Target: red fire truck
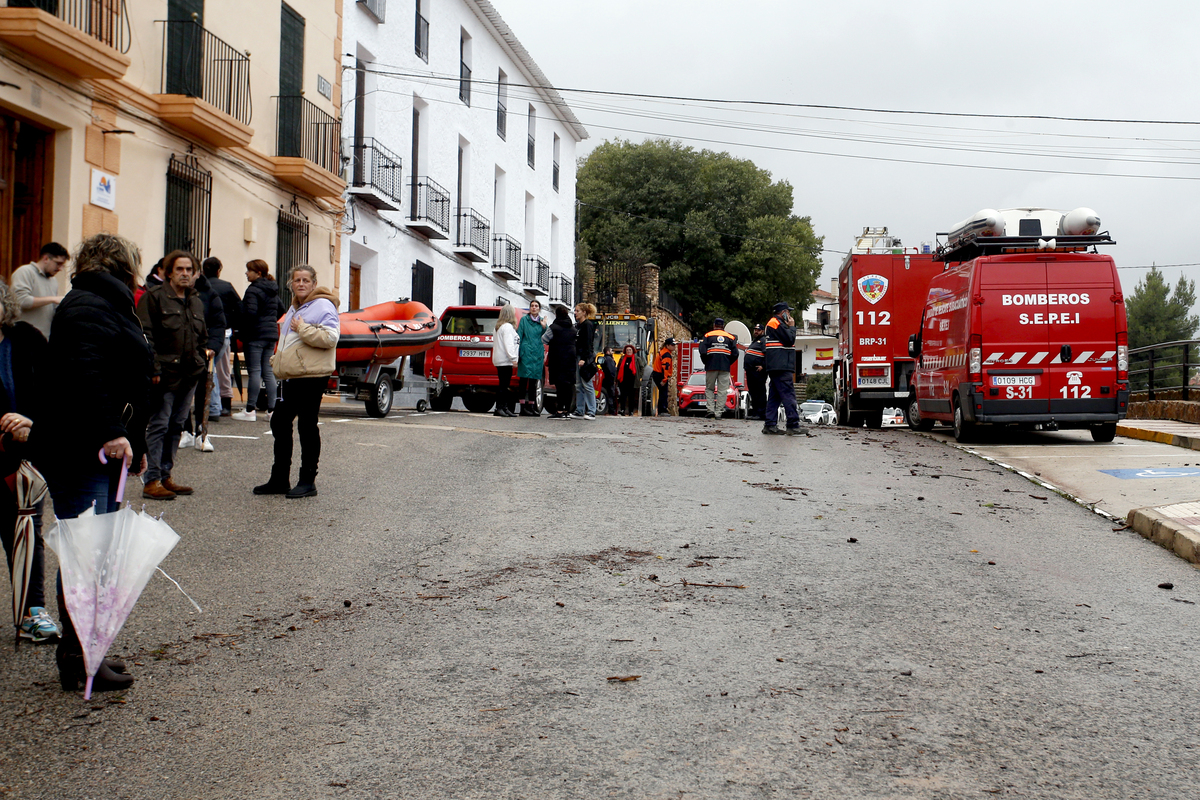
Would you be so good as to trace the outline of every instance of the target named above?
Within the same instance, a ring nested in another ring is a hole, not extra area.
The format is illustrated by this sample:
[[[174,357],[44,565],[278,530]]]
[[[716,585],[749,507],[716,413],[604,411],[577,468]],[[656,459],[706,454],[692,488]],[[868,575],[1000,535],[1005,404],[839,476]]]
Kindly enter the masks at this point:
[[[889,235],[887,227],[865,228],[842,263],[839,276],[839,356],[834,362],[836,406],[839,424],[861,427],[864,422],[871,428],[881,428],[884,408],[901,406],[910,393],[910,377],[916,363],[907,350],[907,335],[917,328],[930,279],[942,270],[942,265],[933,261],[932,247],[905,248],[899,239]]]
[[[1082,207],[1068,213],[1036,208],[987,209],[955,226],[935,256],[948,267],[931,281],[917,334],[910,337],[910,352],[920,360],[906,407],[910,427],[927,430],[936,421],[952,423],[957,441],[970,441],[978,424],[1012,424],[1038,429],[1087,428],[1098,443],[1112,441],[1118,421],[1126,415],[1128,396],[1128,359],[1126,311],[1114,259],[1096,252],[1096,246],[1114,244],[1094,211]]]

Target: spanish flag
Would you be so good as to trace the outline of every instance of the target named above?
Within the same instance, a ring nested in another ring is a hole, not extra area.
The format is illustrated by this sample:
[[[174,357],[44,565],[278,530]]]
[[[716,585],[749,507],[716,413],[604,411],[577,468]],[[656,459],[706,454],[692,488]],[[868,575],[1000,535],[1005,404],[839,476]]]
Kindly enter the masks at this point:
[[[833,358],[833,347],[818,347],[815,351],[815,360],[817,363],[826,362],[832,362]]]

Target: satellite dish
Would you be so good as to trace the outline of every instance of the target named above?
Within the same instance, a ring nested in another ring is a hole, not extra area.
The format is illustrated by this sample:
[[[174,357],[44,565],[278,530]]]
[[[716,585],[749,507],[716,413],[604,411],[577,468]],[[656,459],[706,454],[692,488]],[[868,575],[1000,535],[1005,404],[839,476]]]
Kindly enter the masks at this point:
[[[725,324],[725,330],[736,336],[739,344],[744,345],[748,345],[752,342],[751,333],[748,327],[740,321],[735,320]]]

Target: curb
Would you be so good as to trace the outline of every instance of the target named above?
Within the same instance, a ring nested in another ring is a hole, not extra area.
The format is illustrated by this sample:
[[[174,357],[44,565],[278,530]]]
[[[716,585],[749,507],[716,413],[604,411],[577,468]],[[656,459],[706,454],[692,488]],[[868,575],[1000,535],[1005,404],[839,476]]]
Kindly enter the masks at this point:
[[[1128,514],[1127,519],[1128,525],[1145,538],[1169,550],[1190,563],[1200,564],[1200,535],[1180,518],[1166,515],[1163,510],[1170,507],[1149,507],[1131,510]]]
[[[1117,435],[1129,438],[1156,442],[1193,450],[1200,450],[1200,438],[1118,424],[1116,431]]]

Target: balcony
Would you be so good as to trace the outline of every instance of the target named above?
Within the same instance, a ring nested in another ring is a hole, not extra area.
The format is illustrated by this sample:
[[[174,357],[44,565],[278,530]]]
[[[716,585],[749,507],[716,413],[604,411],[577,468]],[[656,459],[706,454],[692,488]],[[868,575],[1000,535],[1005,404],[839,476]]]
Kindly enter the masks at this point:
[[[422,176],[415,176],[409,179],[409,187],[411,200],[409,217],[405,221],[407,227],[432,239],[448,239],[451,212],[450,197],[448,192],[434,181]]]
[[[549,276],[550,266],[546,260],[536,255],[529,255],[524,257],[522,282],[525,293],[535,297],[549,294],[550,281]]]
[[[365,138],[358,141],[346,139],[346,150],[350,155],[350,178],[347,194],[364,202],[379,210],[398,211],[401,207],[403,193],[402,178],[402,163],[400,157],[380,144],[374,138]]]
[[[377,22],[381,24],[385,22],[386,0],[357,0],[358,5],[372,17]]]
[[[127,56],[130,40],[130,24],[124,0],[9,0],[8,6],[0,9],[0,40],[80,78],[105,79],[118,79],[124,76],[131,62]],[[55,8],[53,13],[44,8]]]
[[[549,303],[552,308],[562,307],[569,310],[573,307],[574,301],[573,282],[567,275],[559,273],[550,277]]]
[[[339,177],[340,163],[341,123],[302,96],[279,96],[277,120],[277,155],[270,159],[274,165],[273,173],[276,178],[315,197],[340,198],[347,184]]]
[[[163,26],[163,59],[160,92],[157,96],[160,117],[205,142],[218,147],[244,147],[249,145],[254,132],[249,126],[252,113],[249,57],[238,51],[194,21],[159,21]]]
[[[486,262],[489,256],[490,224],[488,220],[480,215],[472,209],[459,209],[457,221],[457,233],[453,251],[471,261],[477,263]]]
[[[496,234],[492,240],[492,271],[494,276],[501,280],[521,280],[521,244],[506,234]]]

